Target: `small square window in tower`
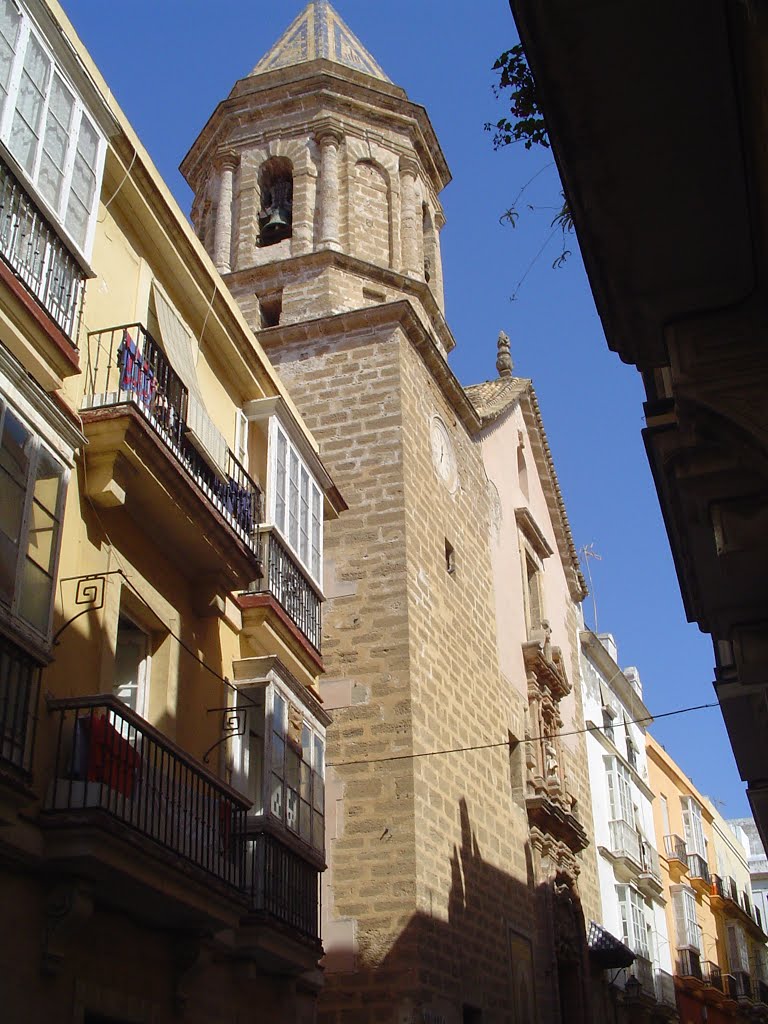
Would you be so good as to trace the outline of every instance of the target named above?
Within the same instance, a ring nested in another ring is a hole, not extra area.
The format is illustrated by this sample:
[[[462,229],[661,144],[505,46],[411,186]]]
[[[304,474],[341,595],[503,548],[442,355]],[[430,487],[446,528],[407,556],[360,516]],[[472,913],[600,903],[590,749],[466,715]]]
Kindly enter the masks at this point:
[[[259,182],[261,194],[261,208],[259,214],[259,243],[262,247],[272,245],[292,236],[293,179],[292,164],[285,158],[276,157],[265,161],[259,172]]]

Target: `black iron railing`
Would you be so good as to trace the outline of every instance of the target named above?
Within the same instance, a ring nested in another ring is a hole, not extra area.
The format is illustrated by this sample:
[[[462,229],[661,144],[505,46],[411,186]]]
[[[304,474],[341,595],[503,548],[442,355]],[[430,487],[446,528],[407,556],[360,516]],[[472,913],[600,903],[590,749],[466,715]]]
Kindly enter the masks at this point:
[[[40,667],[38,663],[6,637],[0,635],[0,763],[12,766],[27,774],[31,774],[40,678]]]
[[[5,162],[0,158],[0,256],[36,299],[66,336],[75,344],[79,328],[86,275],[63,241],[55,231]]]
[[[703,857],[695,853],[689,853],[687,858],[688,870],[691,878],[702,878],[708,885],[710,881],[710,874],[707,862]]]
[[[701,963],[702,971],[702,978],[707,985],[722,992],[724,991],[724,985],[722,973],[718,964],[710,961],[705,961]]]
[[[658,854],[655,848],[645,839],[641,839],[640,844],[640,862],[642,869],[642,873],[652,878],[659,884],[661,884],[661,877]]]
[[[664,835],[664,844],[665,854],[668,860],[678,860],[684,863],[687,863],[687,851],[685,841],[678,835]]]
[[[139,410],[214,507],[221,513],[243,542],[258,554],[257,526],[262,521],[262,495],[259,487],[228,448],[221,450],[218,467],[212,468],[212,459],[206,459],[190,439],[189,426],[190,397],[186,388],[158,344],[141,324],[130,324],[90,333],[88,337],[88,359],[84,408],[94,408],[130,404]]]
[[[700,957],[698,953],[688,949],[679,949],[678,953],[677,972],[680,977],[691,977],[703,980]]]
[[[740,971],[736,971],[728,976],[728,994],[731,998],[743,1000],[752,1000],[753,996],[752,983],[749,973]]]
[[[262,557],[263,577],[252,585],[251,592],[267,591],[273,595],[284,610],[317,651],[321,648],[321,599],[305,571],[274,529],[264,530],[262,537]]]
[[[248,836],[246,857],[247,873],[247,886],[251,909],[258,913],[263,913],[287,925],[312,939],[319,939],[319,870],[269,833],[262,832]]]
[[[103,812],[200,869],[240,890],[245,886],[245,818],[249,802],[223,783],[113,695],[99,695],[86,697],[48,700],[49,710],[58,716],[54,774],[45,807],[47,816],[70,817]]]

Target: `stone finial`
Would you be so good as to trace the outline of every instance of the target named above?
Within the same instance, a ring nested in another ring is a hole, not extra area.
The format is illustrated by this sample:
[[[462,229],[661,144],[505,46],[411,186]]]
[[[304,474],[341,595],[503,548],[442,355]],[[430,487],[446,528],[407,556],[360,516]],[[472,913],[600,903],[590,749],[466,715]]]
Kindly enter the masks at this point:
[[[505,332],[501,331],[498,336],[497,346],[498,352],[496,366],[499,377],[508,377],[512,376],[513,363],[511,358],[510,349],[510,340],[508,336]]]

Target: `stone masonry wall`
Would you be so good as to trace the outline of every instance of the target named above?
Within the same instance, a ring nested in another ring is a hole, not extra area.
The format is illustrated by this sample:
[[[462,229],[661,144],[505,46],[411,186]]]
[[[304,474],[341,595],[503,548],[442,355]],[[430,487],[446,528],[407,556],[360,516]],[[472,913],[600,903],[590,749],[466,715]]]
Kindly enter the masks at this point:
[[[498,663],[490,541],[491,502],[479,442],[471,440],[429,375],[418,353],[406,342],[402,343],[402,368],[404,463],[411,661],[415,750],[442,750],[507,741],[509,730],[519,734],[523,696],[502,679]],[[514,798],[507,745],[415,760],[416,850],[419,910],[427,917],[423,929],[419,996],[433,1012],[452,1022],[464,1004],[482,1009],[486,1020],[501,1021],[512,1017],[508,929],[531,935],[533,900],[526,873],[527,814]],[[429,427],[437,414],[449,429],[457,459],[459,484],[452,494],[433,469]],[[445,540],[455,548],[455,573],[446,572]]]
[[[411,759],[371,764],[369,759],[408,754],[412,748],[412,732],[407,609],[405,523],[401,431],[399,347],[391,333],[379,338],[366,333],[286,346],[269,353],[321,447],[321,454],[351,508],[325,530],[325,590],[323,655],[327,670],[320,692],[335,720],[328,733],[328,763],[357,762],[329,770],[329,798],[336,797],[336,807],[329,814],[330,886],[326,885],[327,985],[321,1001],[321,1020],[389,1020],[389,1007],[405,998],[414,981],[400,958],[394,966],[387,959],[404,934],[416,908],[413,790],[413,765]]]

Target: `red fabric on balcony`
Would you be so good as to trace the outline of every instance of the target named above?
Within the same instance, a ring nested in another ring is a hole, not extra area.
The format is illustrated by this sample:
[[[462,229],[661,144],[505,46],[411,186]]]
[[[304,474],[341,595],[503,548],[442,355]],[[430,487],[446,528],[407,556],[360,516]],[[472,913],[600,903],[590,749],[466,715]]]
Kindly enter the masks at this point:
[[[130,743],[107,719],[105,715],[92,716],[88,721],[88,755],[86,776],[88,781],[101,782],[128,798],[132,796],[136,773],[141,757]]]

